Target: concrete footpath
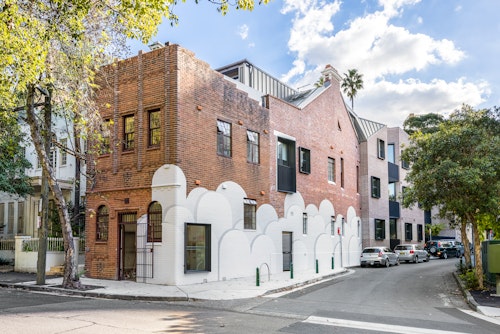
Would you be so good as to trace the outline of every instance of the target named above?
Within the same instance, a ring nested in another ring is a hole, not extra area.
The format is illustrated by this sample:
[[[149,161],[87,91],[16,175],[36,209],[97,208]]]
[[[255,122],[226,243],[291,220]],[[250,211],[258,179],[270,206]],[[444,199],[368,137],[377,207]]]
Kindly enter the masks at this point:
[[[47,277],[45,285],[36,285],[36,275],[10,271],[0,270],[0,287],[46,292],[68,295],[76,295],[86,297],[131,300],[158,301],[186,301],[242,299],[269,296],[279,296],[279,294],[310,285],[351,274],[355,269],[342,268],[331,271],[327,274],[316,273],[312,271],[295,272],[292,279],[289,272],[262,276],[258,287],[255,277],[251,277],[222,281],[197,284],[175,286],[159,285],[128,281],[105,280],[82,277],[80,279],[82,284],[85,288],[81,290],[61,289],[62,277]],[[473,296],[464,286],[458,276],[453,274],[463,293],[465,298],[472,310],[470,314],[500,325],[500,297],[489,298],[487,305],[482,299],[475,300]]]

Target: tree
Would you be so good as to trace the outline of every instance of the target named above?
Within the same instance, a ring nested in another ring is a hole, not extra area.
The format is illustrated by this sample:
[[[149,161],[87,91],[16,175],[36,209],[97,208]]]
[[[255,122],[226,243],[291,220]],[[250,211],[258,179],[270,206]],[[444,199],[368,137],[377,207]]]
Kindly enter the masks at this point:
[[[343,91],[348,97],[351,101],[351,107],[354,111],[353,103],[354,97],[356,97],[358,91],[363,88],[363,74],[358,73],[357,69],[349,69],[347,75],[345,72],[341,85]]]
[[[20,128],[19,124],[15,118],[6,118],[3,110],[0,119],[0,171],[0,191],[20,196],[22,197],[32,192],[29,177],[25,175],[25,169],[32,166],[24,156],[24,149],[23,145],[25,141],[25,137]]]
[[[437,131],[440,123],[444,122],[444,118],[441,114],[429,113],[428,114],[418,115],[416,116],[412,114],[404,121],[403,126],[405,131],[410,135],[411,135],[417,131],[421,131],[423,133],[431,133]]]
[[[81,137],[98,135],[99,117],[92,98],[94,74],[101,65],[108,63],[124,51],[126,38],[134,38],[146,42],[155,34],[160,23],[164,17],[173,24],[177,24],[179,18],[171,11],[178,0],[153,0],[131,1],[97,0],[35,0],[31,1],[17,0],[0,0],[0,106],[0,110],[14,110],[19,106],[26,106],[26,122],[30,128],[30,135],[50,188],[50,192],[55,199],[64,237],[65,263],[63,288],[78,288],[80,285],[73,260],[75,255],[71,225],[66,203],[45,150],[44,132],[50,127],[44,124],[43,111],[39,107],[37,90],[47,93],[48,98],[43,109],[57,117],[63,117],[75,123],[75,136]],[[227,13],[230,5],[229,0],[210,0],[223,15]],[[236,9],[253,10],[255,0],[236,0]],[[9,120],[17,116],[13,113],[5,112],[2,116]],[[83,157],[82,152],[75,150],[76,156]],[[262,0],[258,3],[266,3],[270,0]]]
[[[500,212],[500,115],[499,108],[486,109],[477,111],[464,104],[461,109],[456,111],[446,120],[440,123],[437,131],[423,134],[420,130],[410,136],[410,145],[403,151],[402,159],[411,163],[411,170],[407,175],[406,180],[410,185],[406,190],[403,204],[406,208],[418,202],[424,209],[429,210],[433,207],[439,207],[441,217],[452,214],[460,220],[463,230],[466,223],[472,226],[474,238],[474,250],[476,255],[475,268],[475,273],[478,279],[479,287],[483,289],[483,275],[480,238],[481,232],[478,228],[480,219],[485,215],[498,216]]]

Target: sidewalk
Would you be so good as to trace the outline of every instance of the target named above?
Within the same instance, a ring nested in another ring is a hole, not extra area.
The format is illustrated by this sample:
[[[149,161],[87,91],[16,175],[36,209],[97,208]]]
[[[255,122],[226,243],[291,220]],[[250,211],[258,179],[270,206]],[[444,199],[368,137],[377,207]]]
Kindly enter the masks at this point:
[[[332,271],[326,275],[312,271],[300,272],[294,272],[294,279],[290,278],[290,272],[274,274],[269,277],[262,277],[259,286],[257,286],[255,277],[251,277],[214,282],[177,286],[158,285],[126,281],[104,280],[81,277],[80,280],[85,289],[78,290],[61,289],[62,277],[46,278],[45,285],[36,285],[36,275],[11,272],[0,272],[0,287],[16,288],[37,291],[48,291],[62,294],[115,299],[136,300],[165,301],[227,300],[251,298],[268,295],[291,290],[300,287],[312,284],[350,273],[348,269],[343,268]]]

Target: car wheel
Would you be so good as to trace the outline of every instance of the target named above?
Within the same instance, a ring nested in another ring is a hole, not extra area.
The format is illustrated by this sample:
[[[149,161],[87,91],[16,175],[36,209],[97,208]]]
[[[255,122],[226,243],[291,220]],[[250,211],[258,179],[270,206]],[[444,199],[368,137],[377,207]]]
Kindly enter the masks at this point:
[[[446,259],[448,258],[448,254],[446,252],[443,254],[443,258]]]
[[[414,263],[418,263],[419,262],[418,257],[419,256],[415,256]]]
[[[361,268],[365,267],[365,264],[360,264],[360,267],[363,267]]]
[[[389,258],[386,258],[385,265],[388,269],[390,267],[390,263]]]

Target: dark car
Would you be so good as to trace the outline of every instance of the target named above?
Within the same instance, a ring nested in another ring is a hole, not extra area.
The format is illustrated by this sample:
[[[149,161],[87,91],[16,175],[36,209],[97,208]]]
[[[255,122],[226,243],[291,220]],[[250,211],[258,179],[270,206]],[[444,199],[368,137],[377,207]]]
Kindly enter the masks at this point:
[[[446,259],[449,257],[460,257],[460,253],[455,245],[451,241],[445,240],[432,240],[425,243],[425,248],[429,253],[432,256],[441,258]]]

